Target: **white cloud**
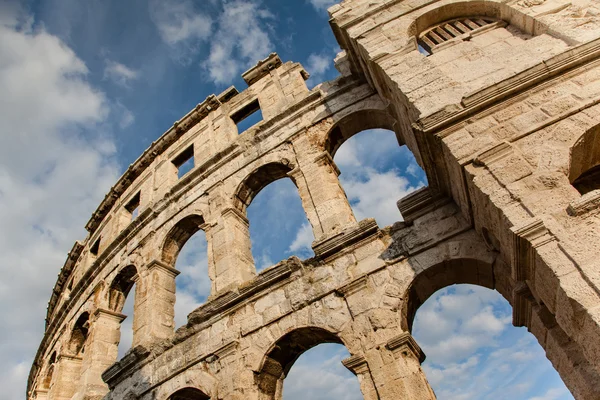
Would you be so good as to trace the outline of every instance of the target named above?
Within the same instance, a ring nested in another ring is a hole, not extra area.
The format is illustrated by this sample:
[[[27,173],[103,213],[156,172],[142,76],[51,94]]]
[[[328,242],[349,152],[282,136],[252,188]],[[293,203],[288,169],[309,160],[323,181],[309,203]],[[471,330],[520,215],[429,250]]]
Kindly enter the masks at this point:
[[[268,55],[274,48],[269,35],[266,22],[274,18],[272,14],[254,1],[244,0],[238,0],[224,4],[224,9],[218,19],[218,29],[216,35],[219,39],[212,42],[208,59],[201,65],[208,71],[210,78],[218,84],[228,84],[240,73]]]
[[[212,28],[212,19],[208,16],[197,12],[194,7],[194,2],[187,0],[152,0],[150,3],[150,14],[153,21],[156,25],[161,37],[165,43],[172,46],[189,41],[205,40],[210,36]]]
[[[112,80],[115,83],[121,86],[125,87],[129,87],[130,82],[139,78],[139,72],[124,65],[116,61],[106,60],[106,65],[104,71],[104,78]]]
[[[409,181],[400,175],[398,171],[392,170],[385,172],[380,172],[365,166],[360,174],[351,175],[350,177],[341,176],[341,182],[352,205],[357,218],[360,220],[364,218],[371,217],[375,218],[380,226],[386,226],[402,219],[397,207],[396,202],[418,188],[410,185]]]
[[[545,391],[549,388],[562,384],[534,337],[523,328],[510,328],[511,310],[507,302],[495,291],[471,285],[458,285],[438,291],[422,305],[417,313],[413,328],[413,335],[428,357],[422,366],[439,399],[458,400],[491,400],[500,398],[519,399],[531,399],[531,391]],[[560,392],[548,391],[551,395],[560,393],[559,397],[548,397],[548,400],[573,399],[563,387]],[[537,400],[547,399],[532,397]]]
[[[87,66],[61,40],[42,29],[31,31],[15,21],[28,19],[25,15],[16,16],[12,20],[4,15],[0,29],[0,134],[3,142],[0,150],[0,271],[5,278],[0,283],[0,316],[4,324],[0,339],[0,357],[3,374],[0,378],[1,399],[21,398],[25,390],[26,376],[42,336],[46,305],[57,274],[75,240],[84,236],[83,225],[118,175],[118,168],[113,158],[115,148],[111,138],[102,133],[108,128],[104,125],[110,107],[105,96],[87,82]]]
[[[311,225],[307,222],[302,225],[299,229],[293,241],[289,247],[288,252],[292,253],[296,252],[302,254],[313,251],[311,247],[314,240],[314,237]]]
[[[330,7],[340,2],[339,0],[308,0],[309,3],[313,5],[313,7],[319,11],[327,10]]]

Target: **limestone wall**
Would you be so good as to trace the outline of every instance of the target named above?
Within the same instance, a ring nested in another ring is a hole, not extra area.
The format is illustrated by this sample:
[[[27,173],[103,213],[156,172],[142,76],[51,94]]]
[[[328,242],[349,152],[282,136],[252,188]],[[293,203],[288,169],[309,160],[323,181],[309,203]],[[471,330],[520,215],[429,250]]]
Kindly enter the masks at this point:
[[[455,283],[471,283],[497,289],[513,305],[513,324],[529,328],[577,400],[600,398],[600,292],[598,268],[600,186],[592,178],[600,161],[600,30],[598,1],[389,1],[346,0],[330,9],[331,25],[343,51],[336,60],[342,76],[308,91],[303,81],[307,76],[299,64],[282,62],[274,54],[243,75],[250,87],[239,94],[235,89],[210,97],[178,122],[130,167],[88,222],[89,238],[73,247],[50,300],[46,333],[31,371],[28,398],[167,399],[180,389],[194,388],[213,399],[280,399],[284,374],[300,352],[326,341],[345,344],[352,356],[343,363],[358,376],[365,399],[435,399],[419,364],[425,357],[410,334],[415,311],[436,290]],[[398,201],[404,220],[382,230],[372,220],[356,221],[338,179],[333,154],[345,140],[370,127],[393,129],[400,144],[407,144],[426,173],[430,185]],[[285,260],[257,275],[251,255],[246,209],[259,190],[272,181],[289,176],[296,185],[315,237],[313,260]],[[211,288],[210,301],[190,314],[187,325],[174,333],[173,312],[177,254],[188,238],[201,228],[207,234]],[[115,365],[123,299],[135,281],[134,348]],[[258,100],[264,120],[239,136],[234,121]],[[178,180],[176,164],[193,145],[194,168]],[[130,209],[139,192],[139,215],[132,220]],[[435,31],[440,43],[425,42],[424,34]],[[450,21],[461,22],[439,32]]]

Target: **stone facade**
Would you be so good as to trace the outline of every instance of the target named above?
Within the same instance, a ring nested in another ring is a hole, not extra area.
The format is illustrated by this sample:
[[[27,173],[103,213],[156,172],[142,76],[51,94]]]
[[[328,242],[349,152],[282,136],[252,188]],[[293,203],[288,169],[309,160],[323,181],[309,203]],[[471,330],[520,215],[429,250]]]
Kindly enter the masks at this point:
[[[308,91],[302,66],[271,56],[243,75],[249,87],[239,94],[233,87],[218,96],[211,95],[160,137],[122,176],[87,223],[88,239],[74,245],[60,274],[49,305],[45,333],[29,377],[28,399],[280,399],[284,376],[300,353],[322,342],[345,344],[351,355],[343,364],[357,375],[365,399],[435,399],[420,365],[425,356],[410,334],[416,309],[436,290],[455,283],[471,283],[498,290],[513,306],[513,324],[529,328],[577,400],[600,399],[600,267],[597,256],[600,240],[600,0],[510,0],[464,1],[442,0],[347,0],[329,9],[332,28],[343,51],[335,61],[342,76]],[[430,185],[397,202],[404,221],[382,229],[372,220],[356,221],[340,183],[333,156],[344,140],[370,127],[394,130],[401,145],[406,144],[426,173]],[[263,187],[284,176],[293,179],[315,236],[314,258],[303,261],[293,257],[257,274],[252,260],[246,208]],[[212,289],[209,301],[189,315],[187,325],[174,332],[175,261],[182,246],[198,229],[206,232]],[[124,298],[135,295],[133,348],[116,364]],[[235,122],[260,106],[264,120],[239,136]],[[193,155],[194,168],[178,180],[178,166]]]

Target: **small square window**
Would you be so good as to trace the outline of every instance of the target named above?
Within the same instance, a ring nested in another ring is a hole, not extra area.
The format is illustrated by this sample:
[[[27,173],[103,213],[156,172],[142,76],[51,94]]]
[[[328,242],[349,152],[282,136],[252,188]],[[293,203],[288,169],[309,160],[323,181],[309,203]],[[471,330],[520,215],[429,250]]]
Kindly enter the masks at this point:
[[[131,214],[131,220],[133,220],[139,215],[140,197],[140,192],[137,192],[129,202],[125,205],[125,209]]]
[[[263,120],[262,112],[260,108],[260,105],[257,99],[245,106],[243,108],[231,115],[232,120],[235,122],[238,128],[238,134],[242,133]]]
[[[100,242],[101,238],[98,238],[90,248],[90,252],[92,255],[97,256],[99,251]]]
[[[194,168],[194,154],[193,145],[192,145],[182,152],[176,157],[171,162],[177,167],[178,171],[178,178],[180,178],[186,174]]]

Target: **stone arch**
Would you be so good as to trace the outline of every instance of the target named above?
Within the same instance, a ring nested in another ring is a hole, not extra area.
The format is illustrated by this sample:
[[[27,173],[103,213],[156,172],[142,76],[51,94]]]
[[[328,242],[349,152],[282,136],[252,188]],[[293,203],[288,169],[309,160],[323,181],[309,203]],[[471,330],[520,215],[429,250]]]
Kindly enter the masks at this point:
[[[90,314],[86,311],[81,313],[73,326],[67,347],[69,354],[73,356],[78,356],[84,353],[85,349],[86,342],[88,338],[90,323]]]
[[[329,131],[325,139],[324,149],[329,153],[332,158],[343,143],[360,132],[371,129],[385,129],[396,132],[397,137],[400,137],[397,131],[397,122],[385,109],[375,108],[364,108],[350,113],[341,118]],[[399,145],[402,145],[401,141],[399,139]]]
[[[128,265],[120,270],[112,282],[108,289],[107,297],[109,310],[118,313],[122,311],[126,299],[135,282],[138,271],[134,265]]]
[[[339,335],[321,327],[309,326],[294,329],[284,334],[274,343],[271,346],[265,355],[257,372],[255,372],[255,382],[257,386],[259,394],[259,399],[280,399],[282,394],[284,379],[297,359],[305,352],[318,345],[326,343],[335,343],[345,345]]]
[[[407,31],[408,36],[416,36],[427,29],[442,22],[463,17],[487,17],[503,21],[516,27],[523,32],[533,36],[539,35],[547,32],[549,27],[532,17],[517,10],[506,4],[495,1],[485,1],[477,0],[475,1],[464,1],[454,2],[446,1],[445,4],[433,6],[425,9],[410,25]]]
[[[524,326],[535,336],[558,373],[575,398],[588,399],[596,398],[600,375],[593,365],[586,358],[582,347],[571,339],[567,333],[559,326],[554,316],[542,302],[538,302],[537,297],[525,282],[516,282],[512,279],[509,266],[499,257],[489,258],[476,256],[478,246],[468,249],[470,244],[464,241],[453,249],[457,256],[448,258],[446,253],[438,257],[426,254],[423,259],[432,260],[425,268],[421,267],[411,281],[403,296],[402,313],[402,329],[411,333],[416,312],[423,303],[438,290],[456,284],[471,284],[497,290],[508,302],[513,310],[513,326]],[[562,343],[560,349],[546,347],[555,340]],[[465,247],[467,251],[460,250]]]
[[[57,355],[55,350],[48,360],[43,378],[41,382],[41,389],[49,390],[51,386],[55,368],[55,364],[57,360]]]
[[[159,387],[152,398],[159,400],[206,400],[217,397],[217,380],[201,366],[197,365],[173,377]]]
[[[289,177],[296,186],[298,185],[295,179],[288,174],[294,169],[289,160],[284,158],[280,160],[266,163],[260,166],[254,170],[239,184],[234,196],[234,204],[235,208],[244,213],[256,195],[269,184],[283,178]]]
[[[191,387],[188,387],[181,389],[169,396],[167,400],[209,400],[209,397],[204,394],[203,392],[198,389]]]
[[[588,130],[580,136],[570,149],[569,173],[568,176],[571,183],[582,195],[596,189],[600,189],[600,126],[596,126]]]
[[[161,250],[161,261],[170,266],[174,267],[178,255],[185,244],[195,233],[202,229],[201,227],[205,222],[203,217],[198,214],[191,214],[181,219],[170,229],[165,238]]]
[[[412,332],[413,323],[417,311],[422,304],[437,291],[445,287],[457,284],[471,284],[485,287],[489,289],[495,289],[493,276],[494,272],[493,264],[487,261],[473,258],[460,258],[444,261],[429,267],[417,275],[412,281],[405,294],[402,311],[403,329]]]

